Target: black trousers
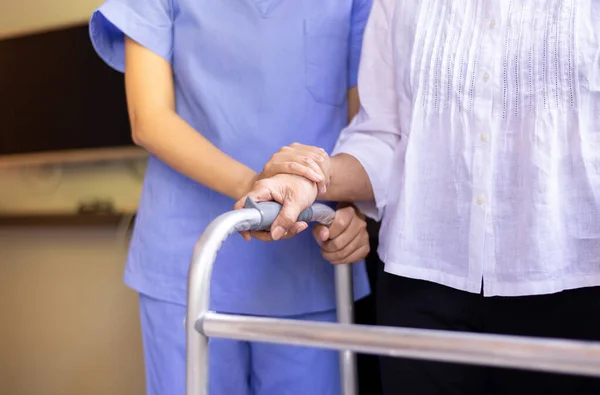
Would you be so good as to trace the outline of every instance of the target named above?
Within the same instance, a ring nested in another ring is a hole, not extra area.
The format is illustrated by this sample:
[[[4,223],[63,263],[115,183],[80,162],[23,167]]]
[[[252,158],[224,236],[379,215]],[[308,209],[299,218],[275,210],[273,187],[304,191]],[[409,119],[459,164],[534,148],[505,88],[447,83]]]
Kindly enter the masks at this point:
[[[395,276],[380,271],[377,283],[377,319],[379,325],[445,330],[587,340],[600,340],[600,287],[579,289],[550,295],[506,298],[497,297],[489,298],[456,290],[434,283]],[[475,366],[403,359],[381,358],[380,365],[384,395],[539,395],[567,394],[580,395],[600,395],[600,379]]]
[[[371,220],[367,220],[371,251],[366,260],[366,264],[370,285],[373,292],[367,297],[356,302],[355,307],[355,322],[359,324],[368,325],[376,325],[376,293],[378,277],[381,272],[382,263],[377,254],[379,224]],[[357,367],[359,391],[359,395],[381,395],[381,382],[379,364],[379,357],[372,355],[365,355],[359,354],[357,357]]]

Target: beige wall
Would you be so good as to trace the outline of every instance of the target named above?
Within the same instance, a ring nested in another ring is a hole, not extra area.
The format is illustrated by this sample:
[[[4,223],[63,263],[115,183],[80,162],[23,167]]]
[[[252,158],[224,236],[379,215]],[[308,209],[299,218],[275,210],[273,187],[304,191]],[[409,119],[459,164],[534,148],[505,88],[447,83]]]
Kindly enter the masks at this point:
[[[0,37],[10,36],[16,34],[22,34],[27,32],[47,29],[81,22],[87,20],[94,9],[103,2],[101,0],[2,0],[0,3]]]
[[[121,283],[127,247],[123,225],[96,228],[66,228],[0,227],[0,379],[0,394],[39,395],[142,395],[144,391],[143,361],[136,294]],[[135,210],[141,187],[139,175],[124,164],[110,163],[101,165],[70,165],[59,171],[41,172],[23,169],[0,170],[0,215],[21,212],[61,212],[73,210],[78,201],[94,196],[109,197],[122,210]]]
[[[114,227],[79,229],[45,229],[6,227],[0,230],[0,394],[31,395],[142,395],[144,391],[143,366],[136,294],[121,284],[126,250],[121,230]],[[142,187],[139,172],[128,164],[115,162],[105,164],[60,166],[48,169],[0,169],[0,213],[74,210],[79,201],[96,197],[111,198],[119,209],[134,210]],[[86,20],[101,0],[0,0],[0,37],[68,25]]]
[[[94,229],[39,230],[8,228],[0,228],[0,313],[0,394],[22,395],[140,395],[144,393],[143,366],[136,295],[124,286],[121,281],[125,250],[114,229]]]

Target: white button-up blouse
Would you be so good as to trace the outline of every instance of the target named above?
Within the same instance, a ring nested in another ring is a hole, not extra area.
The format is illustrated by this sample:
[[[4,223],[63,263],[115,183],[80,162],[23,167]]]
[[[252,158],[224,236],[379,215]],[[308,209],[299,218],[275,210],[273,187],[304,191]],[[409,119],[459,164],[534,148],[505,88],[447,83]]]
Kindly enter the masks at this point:
[[[364,210],[375,218],[383,217],[379,253],[389,273],[431,281],[470,292],[486,294],[509,296],[544,294],[575,288],[600,285],[600,0],[375,0],[365,37],[359,80],[361,111],[341,136],[335,151],[354,155],[368,172],[377,202]]]

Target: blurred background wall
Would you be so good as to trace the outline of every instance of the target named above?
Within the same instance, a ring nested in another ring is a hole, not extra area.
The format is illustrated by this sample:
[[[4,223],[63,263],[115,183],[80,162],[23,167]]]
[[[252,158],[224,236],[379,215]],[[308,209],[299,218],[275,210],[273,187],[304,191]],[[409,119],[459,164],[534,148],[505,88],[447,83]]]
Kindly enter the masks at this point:
[[[84,394],[141,395],[144,391],[143,364],[136,294],[121,284],[126,250],[125,231],[128,220],[125,216],[122,223],[99,225],[0,225],[0,394],[22,395],[80,395]],[[140,162],[135,169],[130,162],[115,160],[96,164],[74,164],[40,168],[0,168],[0,215],[73,211],[82,200],[100,197],[111,200],[118,211],[134,212],[141,191]],[[0,2],[0,38],[85,22],[101,0],[19,0]]]
[[[0,2],[0,37],[12,36],[16,34],[28,33],[33,31],[42,30],[64,26],[79,22],[86,21],[93,10],[103,2],[100,0],[19,0],[17,1],[6,1]]]

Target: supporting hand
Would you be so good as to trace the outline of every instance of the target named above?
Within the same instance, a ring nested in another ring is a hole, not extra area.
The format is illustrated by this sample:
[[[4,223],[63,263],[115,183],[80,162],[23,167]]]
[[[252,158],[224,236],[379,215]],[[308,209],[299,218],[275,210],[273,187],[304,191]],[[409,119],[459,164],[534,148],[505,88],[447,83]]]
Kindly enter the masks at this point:
[[[325,194],[329,183],[330,176],[329,172],[330,164],[330,159],[327,153],[321,148],[296,143],[282,148],[273,155],[264,167],[262,172],[258,176],[258,180],[272,177],[278,174],[286,174],[302,176],[317,184],[320,196]]]

